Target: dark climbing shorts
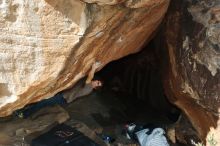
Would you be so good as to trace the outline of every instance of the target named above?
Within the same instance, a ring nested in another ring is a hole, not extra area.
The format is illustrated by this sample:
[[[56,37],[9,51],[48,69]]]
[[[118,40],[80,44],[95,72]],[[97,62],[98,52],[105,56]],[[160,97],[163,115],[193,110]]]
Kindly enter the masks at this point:
[[[66,100],[64,98],[62,93],[59,93],[54,96],[48,99],[45,99],[36,103],[35,103],[28,105],[25,107],[19,110],[15,111],[15,115],[21,118],[26,118],[28,117],[42,108],[45,107],[56,105],[63,105],[67,104]]]

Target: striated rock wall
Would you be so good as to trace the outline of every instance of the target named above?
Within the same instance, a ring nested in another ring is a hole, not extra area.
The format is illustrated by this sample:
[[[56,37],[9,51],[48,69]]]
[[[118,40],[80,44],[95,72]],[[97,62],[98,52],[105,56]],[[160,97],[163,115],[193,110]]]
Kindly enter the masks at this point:
[[[79,79],[88,74],[92,66],[95,62],[99,62],[98,70],[111,61],[132,53],[139,51],[142,45],[149,39],[160,23],[168,7],[169,0],[89,0],[79,1],[81,0],[0,0],[0,94],[0,117],[11,114],[15,110],[21,108],[27,104],[35,102],[50,97],[59,92],[74,85]]]
[[[219,133],[220,129],[219,121],[220,113],[220,4],[219,0],[211,0],[213,1],[205,0],[196,1],[190,0],[182,0],[178,1],[172,1],[165,22],[162,39],[164,40],[161,47],[166,48],[167,57],[163,60],[168,60],[167,64],[164,64],[164,71],[166,74],[164,80],[164,86],[166,90],[166,93],[171,101],[179,107],[185,113],[196,130],[200,139],[204,141],[204,144],[206,139],[206,145],[210,145],[210,136],[213,137],[213,141],[218,141],[218,145],[220,145],[220,137]]]

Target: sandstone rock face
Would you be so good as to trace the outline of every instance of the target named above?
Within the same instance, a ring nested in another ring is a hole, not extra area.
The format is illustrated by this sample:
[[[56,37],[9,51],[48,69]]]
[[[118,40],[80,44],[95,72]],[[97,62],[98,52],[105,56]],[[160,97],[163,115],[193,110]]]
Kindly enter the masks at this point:
[[[164,68],[166,73],[167,73],[164,81],[167,94],[171,101],[183,110],[198,133],[198,136],[203,140],[207,140],[206,145],[210,145],[210,131],[213,136],[214,141],[218,141],[218,145],[220,145],[220,135],[215,131],[220,131],[219,123],[220,111],[220,16],[220,4],[219,0],[214,0],[210,1],[206,0],[195,1],[191,0],[181,0],[179,1],[172,1],[165,23],[163,39],[165,37],[163,45],[166,46],[169,61]],[[216,134],[213,134],[214,130]]]
[[[15,110],[21,108],[25,105],[31,103],[50,97],[62,90],[72,86],[81,78],[89,73],[91,67],[95,62],[99,62],[98,70],[111,61],[132,53],[139,51],[141,46],[147,41],[160,23],[168,7],[169,0],[137,0],[86,0],[82,1],[78,0],[0,0],[0,98],[0,116],[5,116],[10,114]]]

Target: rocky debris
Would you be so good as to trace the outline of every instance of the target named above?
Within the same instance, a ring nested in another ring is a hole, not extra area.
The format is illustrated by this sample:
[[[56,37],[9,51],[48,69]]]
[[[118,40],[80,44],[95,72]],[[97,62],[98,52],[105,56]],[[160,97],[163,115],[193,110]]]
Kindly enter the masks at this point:
[[[151,38],[152,33],[156,30],[162,19],[168,7],[169,0],[140,0],[136,1],[130,0],[86,0],[82,1],[76,0],[26,0],[22,1],[18,0],[3,0],[0,4],[0,61],[0,117],[11,114],[15,110],[21,108],[30,103],[36,102],[50,97],[63,90],[72,86],[81,78],[87,75],[95,62],[101,63],[97,70],[99,70],[110,61],[115,60],[129,54],[138,52],[143,44]]]
[[[176,131],[174,126],[173,125],[167,128],[167,136],[168,140],[169,140],[174,144],[176,144]]]
[[[74,125],[74,123],[83,123],[91,129],[91,130],[99,135],[103,134],[109,136],[115,140],[111,145],[124,146],[139,146],[138,142],[131,140],[126,137],[125,130],[125,125],[129,123],[129,121],[142,124],[148,124],[153,123],[159,126],[160,124],[165,130],[166,125],[169,125],[173,123],[172,121],[168,120],[165,114],[162,114],[151,107],[147,106],[147,104],[142,105],[143,101],[137,102],[137,100],[131,96],[130,97],[126,95],[120,94],[115,93],[107,89],[97,92],[95,92],[84,98],[81,98],[69,104],[66,108],[70,116],[70,120],[65,123],[69,125]]]
[[[12,118],[14,119],[6,122],[1,122],[0,127],[1,130],[0,135],[0,145],[2,145],[6,144],[7,146],[20,145],[23,143],[24,143],[24,139],[27,135],[44,130],[46,127],[50,126],[55,123],[62,123],[69,119],[69,115],[68,114],[62,107],[58,106],[54,106],[50,107],[47,107],[40,110],[36,113],[34,114],[30,117],[26,119],[24,119]]]
[[[194,144],[192,143],[199,143],[200,141],[198,135],[198,134],[194,128],[193,129],[192,125],[185,115],[182,115],[176,123],[174,126],[173,124],[173,126],[175,130],[175,135],[176,141],[178,141],[180,143],[189,146]]]
[[[11,137],[4,133],[0,132],[0,145],[2,146],[13,145],[13,139],[12,141]]]
[[[197,134],[202,141],[208,145],[207,138],[211,129],[219,130],[219,119],[220,113],[219,109],[220,105],[220,48],[220,42],[219,38],[220,34],[219,28],[220,24],[219,17],[220,4],[218,0],[211,0],[213,1],[203,0],[198,1],[190,0],[181,0],[179,1],[172,1],[165,21],[164,28],[160,39],[164,41],[156,42],[161,44],[160,48],[164,48],[162,54],[167,54],[163,59],[164,86],[166,94],[170,101],[179,107],[186,115],[197,132]],[[213,139],[217,140],[220,135],[216,132]],[[219,140],[218,145],[220,144]]]

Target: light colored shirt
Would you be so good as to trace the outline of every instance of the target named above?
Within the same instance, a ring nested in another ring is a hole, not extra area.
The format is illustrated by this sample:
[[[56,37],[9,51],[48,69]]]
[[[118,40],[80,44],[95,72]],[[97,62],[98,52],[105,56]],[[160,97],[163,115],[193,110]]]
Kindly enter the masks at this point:
[[[75,100],[80,97],[90,94],[93,90],[91,83],[87,84],[85,84],[85,80],[83,79],[79,81],[73,86],[73,87],[64,91],[63,92],[63,96],[67,102],[68,103],[73,102],[71,101]]]

